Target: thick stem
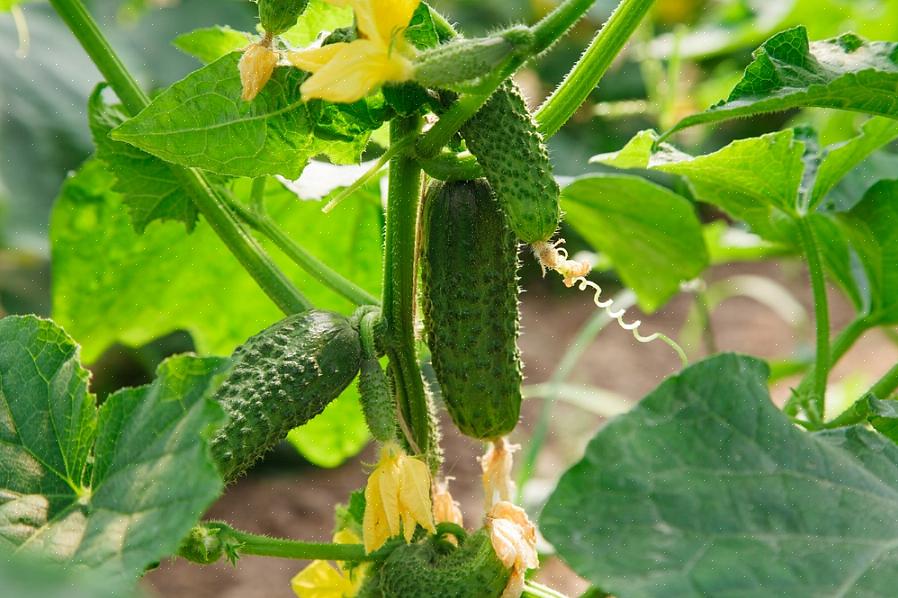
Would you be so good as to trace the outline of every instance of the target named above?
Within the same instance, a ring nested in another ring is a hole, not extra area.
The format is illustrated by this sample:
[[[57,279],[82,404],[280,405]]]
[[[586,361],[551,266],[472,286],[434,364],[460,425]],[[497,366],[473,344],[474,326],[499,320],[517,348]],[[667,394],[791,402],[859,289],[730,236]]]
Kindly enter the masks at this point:
[[[416,149],[418,156],[426,159],[435,156],[470,118],[478,111],[500,85],[511,76],[532,57],[544,52],[567,32],[587,11],[596,0],[566,0],[552,12],[537,23],[531,28],[534,42],[526,56],[515,56],[483,82],[478,93],[468,94],[459,99],[418,142]]]
[[[580,59],[553,93],[536,113],[536,118],[539,123],[541,132],[547,137],[554,135],[570,118],[590,95],[640,23],[653,4],[655,0],[622,0]]]
[[[386,347],[396,384],[397,399],[403,421],[407,424],[413,448],[426,455],[431,453],[430,412],[415,349],[416,247],[418,205],[421,197],[423,181],[422,169],[413,158],[405,153],[400,153],[390,161],[386,226],[386,245],[382,308],[386,331]],[[391,143],[395,143],[416,131],[420,125],[418,118],[394,120],[391,126]]]
[[[231,200],[229,205],[236,215],[248,225],[267,237],[279,247],[284,254],[314,278],[326,286],[358,306],[379,304],[378,299],[325,264],[298,244],[291,238],[268,216],[258,210],[252,210],[246,207],[236,200]]]
[[[312,305],[290,282],[253,238],[244,230],[202,173],[194,169],[172,165],[171,169],[212,228],[240,263],[278,307],[287,314],[296,313],[310,309]],[[148,105],[149,100],[113,50],[80,0],[51,0],[51,4],[76,37],[121,101],[126,111],[133,116]]]
[[[812,287],[814,302],[816,330],[816,345],[813,394],[811,399],[815,404],[815,409],[810,412],[811,416],[822,420],[825,412],[825,398],[828,376],[831,364],[830,345],[830,331],[828,301],[826,290],[826,284],[818,246],[813,230],[806,218],[800,218],[798,222],[803,250],[807,260]]]

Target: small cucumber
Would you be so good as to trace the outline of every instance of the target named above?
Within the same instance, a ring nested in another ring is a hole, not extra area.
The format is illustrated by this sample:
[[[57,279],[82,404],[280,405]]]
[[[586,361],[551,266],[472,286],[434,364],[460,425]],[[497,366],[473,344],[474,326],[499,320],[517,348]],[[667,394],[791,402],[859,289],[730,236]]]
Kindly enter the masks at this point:
[[[313,310],[289,317],[252,337],[232,354],[233,368],[215,396],[229,416],[229,421],[212,440],[212,452],[226,481],[232,480],[247,469],[266,452],[286,437],[290,430],[307,422],[316,416],[352,382],[359,370],[361,358],[359,335],[346,318],[333,313]]]
[[[381,563],[367,573],[365,581],[358,594],[358,598],[469,598],[474,596],[484,598],[500,598],[507,584],[512,571],[505,568],[494,552],[488,532],[484,529],[468,536],[459,548],[433,537],[419,544],[400,545]]]
[[[484,106],[461,130],[468,148],[480,164],[495,193],[512,229],[521,241],[530,244],[550,239],[556,230],[560,216],[559,199],[560,189],[553,176],[551,163],[543,140],[520,92],[514,83],[507,82],[495,92]]]
[[[422,301],[428,343],[446,407],[457,427],[466,435],[480,439],[494,439],[505,435],[516,426],[520,415],[522,373],[517,339],[519,332],[517,243],[485,180],[432,184],[425,198],[423,221],[424,231],[421,257],[423,290]]]
[[[261,24],[266,33],[270,35],[278,35],[285,32],[296,24],[299,17],[305,10],[309,0],[258,0],[258,7]]]

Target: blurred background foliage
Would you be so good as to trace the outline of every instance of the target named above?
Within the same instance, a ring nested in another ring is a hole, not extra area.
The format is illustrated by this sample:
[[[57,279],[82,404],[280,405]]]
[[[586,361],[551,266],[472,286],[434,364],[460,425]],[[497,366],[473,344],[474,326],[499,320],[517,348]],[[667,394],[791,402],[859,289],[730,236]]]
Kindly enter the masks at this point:
[[[663,130],[687,114],[699,111],[726,96],[751,58],[751,51],[772,34],[799,23],[807,27],[811,39],[823,39],[849,30],[872,40],[898,40],[898,0],[658,0],[651,16],[582,109],[565,129],[550,141],[557,174],[572,177],[601,167],[588,165],[589,156],[619,149],[638,131],[648,128]],[[49,215],[65,177],[89,157],[93,150],[86,117],[86,100],[100,77],[79,46],[45,2],[0,0],[0,314],[32,312],[50,316]],[[159,90],[198,67],[196,61],[170,45],[177,35],[216,24],[252,31],[256,7],[246,0],[93,0],[87,3],[123,59],[148,90]],[[824,145],[849,138],[863,118],[854,114],[811,110],[736,121],[716,127],[690,129],[677,135],[675,141],[686,152],[713,151],[734,139],[777,130],[786,124],[811,123],[817,128]],[[616,4],[613,0],[598,0],[590,13],[563,42],[521,74],[519,80],[533,103],[538,104],[564,75]],[[123,385],[143,382],[165,354],[192,348],[191,336],[181,331],[138,348],[115,347],[93,366],[100,395]],[[555,0],[434,0],[434,6],[474,36],[513,22],[531,22],[553,8]],[[879,154],[870,168],[895,164],[888,154]],[[584,247],[570,231],[565,231],[574,250]]]

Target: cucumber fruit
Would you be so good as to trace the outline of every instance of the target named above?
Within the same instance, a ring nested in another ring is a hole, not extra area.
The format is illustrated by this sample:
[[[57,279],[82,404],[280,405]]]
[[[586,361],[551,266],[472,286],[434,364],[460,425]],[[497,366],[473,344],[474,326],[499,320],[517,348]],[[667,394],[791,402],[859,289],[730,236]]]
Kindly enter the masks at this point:
[[[458,549],[433,536],[420,544],[400,545],[381,563],[367,573],[365,581],[358,594],[358,598],[469,598],[473,596],[485,598],[497,598],[502,595],[512,572],[505,568],[494,552],[488,532],[483,529],[468,536]]]
[[[316,416],[352,382],[359,370],[361,359],[359,334],[347,319],[337,314],[313,310],[286,318],[251,338],[236,350],[232,356],[233,365],[230,373],[217,392],[216,398],[229,416],[227,424],[216,434],[211,443],[213,455],[225,480],[230,482],[285,437],[291,429],[304,424]]]
[[[462,127],[461,132],[468,148],[477,159],[491,185],[512,229],[521,241],[530,244],[550,239],[556,230],[560,216],[559,199],[560,189],[552,174],[552,168],[547,149],[520,91],[514,83],[506,82],[490,98],[477,114]]]
[[[487,181],[479,179],[474,181],[433,182],[426,196],[423,216],[422,271],[424,320],[433,363],[447,409],[458,428],[466,435],[480,439],[494,439],[505,435],[516,426],[520,414],[522,373],[517,339],[519,331],[517,242],[496,202]]]

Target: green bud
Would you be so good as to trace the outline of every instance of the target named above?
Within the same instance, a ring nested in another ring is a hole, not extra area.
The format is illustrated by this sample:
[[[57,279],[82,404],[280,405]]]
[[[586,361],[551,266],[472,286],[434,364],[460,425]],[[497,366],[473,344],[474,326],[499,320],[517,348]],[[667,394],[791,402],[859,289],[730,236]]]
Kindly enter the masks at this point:
[[[178,555],[192,562],[205,565],[215,563],[224,556],[233,563],[238,559],[237,550],[241,544],[231,536],[229,526],[214,522],[210,522],[195,526],[181,544],[178,551]]]
[[[513,56],[527,53],[532,43],[532,33],[527,27],[516,27],[489,37],[469,39],[459,38],[420,55],[416,62],[415,80],[424,87],[454,89],[490,74]]]
[[[305,10],[309,0],[258,0],[259,15],[263,29],[270,35],[278,35],[286,31],[295,25],[299,17]]]

